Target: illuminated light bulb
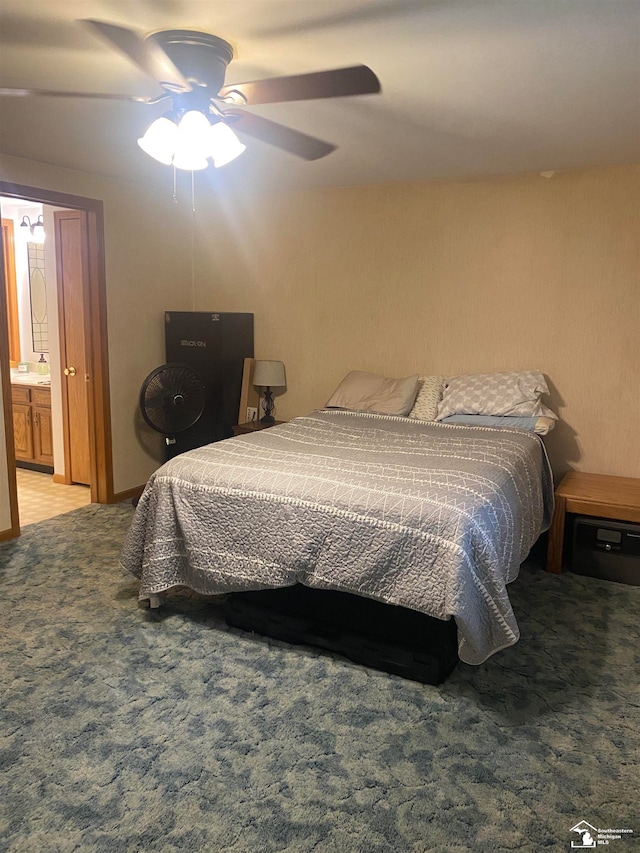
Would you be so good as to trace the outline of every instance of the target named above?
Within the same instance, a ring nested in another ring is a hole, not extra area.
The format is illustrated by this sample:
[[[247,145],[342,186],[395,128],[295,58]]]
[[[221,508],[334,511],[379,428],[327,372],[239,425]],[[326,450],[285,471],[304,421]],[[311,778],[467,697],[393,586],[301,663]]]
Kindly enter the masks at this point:
[[[210,128],[209,121],[201,111],[192,110],[185,113],[178,124],[175,151],[173,158],[173,165],[177,168],[192,171],[204,169],[208,166],[207,158],[209,154],[208,135]]]
[[[225,165],[237,157],[246,150],[246,146],[240,141],[235,133],[229,126],[219,121],[211,126],[208,131],[209,141],[209,153],[213,160],[215,167],[220,167]]]
[[[149,127],[142,138],[137,140],[138,144],[143,151],[156,160],[166,165],[171,165],[176,147],[178,132],[178,126],[171,120],[165,116],[155,120]]]

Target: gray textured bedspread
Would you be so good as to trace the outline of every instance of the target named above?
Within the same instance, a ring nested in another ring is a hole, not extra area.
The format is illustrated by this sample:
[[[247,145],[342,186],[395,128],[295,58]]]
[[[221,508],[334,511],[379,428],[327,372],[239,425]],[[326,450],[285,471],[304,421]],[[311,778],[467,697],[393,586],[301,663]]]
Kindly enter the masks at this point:
[[[553,500],[552,478],[541,439],[524,431],[427,423],[404,418],[321,410],[274,428],[216,443],[184,454],[166,463],[152,476],[141,498],[121,557],[122,566],[139,578],[141,599],[180,584],[205,594],[302,584],[351,592],[420,611],[442,619],[457,619],[460,659],[476,665],[498,650],[518,641],[519,632],[506,590],[539,534],[549,526]]]

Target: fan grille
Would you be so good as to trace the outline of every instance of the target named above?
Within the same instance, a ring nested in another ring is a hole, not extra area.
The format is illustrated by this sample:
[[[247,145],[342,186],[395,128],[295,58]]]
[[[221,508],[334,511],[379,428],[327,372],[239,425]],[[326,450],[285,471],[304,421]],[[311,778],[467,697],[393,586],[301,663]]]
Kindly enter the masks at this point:
[[[204,410],[206,399],[206,388],[198,373],[189,366],[180,364],[165,364],[152,371],[143,383],[140,394],[140,405],[143,416],[148,425],[158,432],[168,435],[186,430],[198,421]]]

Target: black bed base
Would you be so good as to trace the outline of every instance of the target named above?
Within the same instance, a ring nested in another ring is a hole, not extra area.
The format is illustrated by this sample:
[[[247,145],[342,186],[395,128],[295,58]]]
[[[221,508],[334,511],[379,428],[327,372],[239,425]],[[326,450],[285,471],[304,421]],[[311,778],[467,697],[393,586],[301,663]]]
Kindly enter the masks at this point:
[[[338,653],[357,663],[423,683],[435,685],[442,683],[453,671],[458,661],[457,648],[457,630],[454,620],[444,621],[401,607],[389,605],[343,592],[313,589],[302,585],[292,587],[231,594],[227,596],[224,606],[225,619],[231,626],[295,644],[305,644]]]

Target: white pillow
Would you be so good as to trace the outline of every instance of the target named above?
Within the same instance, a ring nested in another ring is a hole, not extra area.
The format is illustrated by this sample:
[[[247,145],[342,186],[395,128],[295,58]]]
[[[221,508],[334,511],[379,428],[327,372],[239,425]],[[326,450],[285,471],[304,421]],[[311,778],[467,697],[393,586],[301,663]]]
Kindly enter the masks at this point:
[[[446,381],[446,377],[438,375],[419,377],[417,398],[407,417],[428,421],[432,421],[436,419],[439,403],[442,398],[443,391]]]
[[[541,403],[541,396],[548,393],[548,387],[542,374],[538,371],[461,375],[449,379],[443,393],[443,397],[438,407],[437,420],[442,420],[448,416],[457,414],[535,417],[544,416],[556,419],[556,415]]]
[[[326,404],[327,408],[342,408],[357,411],[366,411],[384,414],[405,416],[411,409],[417,396],[418,374],[400,379],[389,378],[362,371],[351,371],[340,383]]]

